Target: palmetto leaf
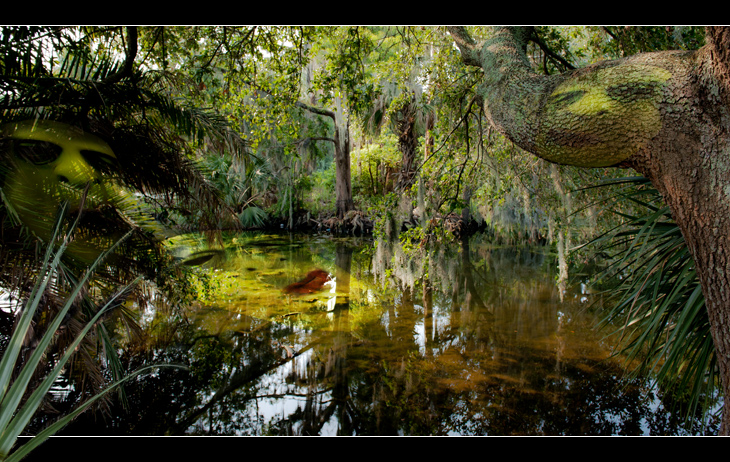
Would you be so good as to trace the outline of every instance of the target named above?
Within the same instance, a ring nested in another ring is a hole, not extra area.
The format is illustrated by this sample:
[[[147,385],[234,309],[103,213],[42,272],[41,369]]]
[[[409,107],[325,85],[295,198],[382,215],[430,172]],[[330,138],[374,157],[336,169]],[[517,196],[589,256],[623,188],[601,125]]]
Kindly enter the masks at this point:
[[[54,229],[54,239],[47,248],[43,262],[38,272],[38,278],[35,286],[23,309],[18,323],[0,362],[0,458],[10,460],[18,460],[30,450],[68,422],[111,389],[120,384],[123,380],[117,382],[85,403],[77,410],[62,418],[33,440],[28,447],[8,457],[16,441],[42,403],[45,396],[62,372],[82,340],[108,310],[115,307],[117,298],[123,295],[128,287],[119,291],[100,308],[58,359],[54,362],[52,370],[32,393],[23,401],[35,370],[41,362],[64,319],[90,276],[95,270],[131,232],[102,254],[88,269],[67,299],[62,310],[58,312],[30,356],[25,362],[19,374],[13,380],[12,375],[19,357],[23,340],[26,336],[33,316],[41,304],[41,300],[50,281],[55,277],[61,261],[61,257],[70,240],[73,229],[77,222],[64,234],[61,244],[54,250],[56,239],[61,233],[64,214],[60,214]]]
[[[65,28],[45,27],[0,27],[0,108],[3,122],[40,118],[67,122],[102,138],[111,146],[121,165],[113,179],[135,193],[134,200],[141,195],[154,198],[168,208],[198,211],[199,226],[212,228],[227,211],[216,190],[197,169],[195,150],[215,151],[223,148],[232,153],[245,153],[245,143],[215,112],[190,108],[171,96],[160,72],[134,72],[121,79],[112,79],[121,68],[118,57],[91,49],[84,40],[65,34]],[[131,231],[115,253],[94,271],[93,282],[85,285],[102,292],[104,297],[113,297],[115,288],[130,283],[142,275],[168,295],[177,294],[175,285],[171,283],[178,271],[168,271],[166,264],[171,259],[153,233],[154,229],[118,201],[114,206],[84,212],[83,227],[75,229],[77,240],[111,228],[116,235]],[[0,173],[0,286],[18,295],[31,291],[37,262],[37,249],[48,243],[33,235],[19,220],[13,203],[5,199],[4,174]],[[60,260],[55,267],[55,277],[44,292],[43,307],[63,309],[64,296],[73,286],[84,286],[82,270],[85,265],[76,265],[67,252],[55,254]],[[105,368],[119,378],[118,362],[103,325],[98,323],[96,333],[105,345]],[[85,295],[77,301],[82,310],[75,311],[64,331],[71,333],[82,316],[92,317],[98,305]],[[102,385],[101,368],[82,371],[84,387]],[[4,157],[0,163],[0,169],[5,171],[9,164]],[[53,343],[53,348],[63,348],[61,340]]]
[[[117,388],[125,382],[133,378],[159,367],[161,366],[148,366],[142,368],[111,384],[102,391],[88,399],[88,400],[68,414],[60,418],[56,421],[40,432],[27,442],[18,448],[4,460],[7,462],[18,462],[28,455],[35,449],[49,438],[57,433],[61,430],[79,415],[86,411],[90,406],[110,392]],[[167,367],[182,367],[180,366],[170,365]]]
[[[241,223],[244,228],[256,228],[264,226],[268,217],[265,211],[258,207],[254,206],[249,206],[242,211],[239,215],[239,219]]]
[[[692,258],[679,229],[657,191],[643,178],[632,178],[621,182],[622,188],[616,194],[616,203],[633,204],[638,213],[618,212],[625,220],[621,225],[592,242],[601,253],[614,253],[613,262],[604,273],[604,279],[621,277],[619,283],[608,292],[614,303],[605,315],[603,326],[618,326],[622,352],[627,355],[629,361],[637,360],[636,374],[651,374],[658,384],[679,394],[685,393],[691,398],[687,416],[692,415],[704,400],[711,400],[717,377],[717,364],[702,292]],[[708,401],[702,408],[708,409]]]

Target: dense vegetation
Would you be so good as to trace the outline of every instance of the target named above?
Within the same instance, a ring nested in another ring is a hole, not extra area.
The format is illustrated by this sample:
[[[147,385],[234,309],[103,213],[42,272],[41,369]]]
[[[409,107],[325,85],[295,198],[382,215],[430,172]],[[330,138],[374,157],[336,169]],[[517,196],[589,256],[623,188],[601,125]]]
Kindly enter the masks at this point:
[[[49,119],[84,129],[108,145],[116,158],[103,174],[117,185],[116,200],[94,202],[97,193],[80,184],[72,197],[56,192],[50,195],[59,202],[70,201],[72,211],[85,209],[78,202],[90,202],[76,231],[79,239],[100,239],[114,229],[130,231],[121,246],[92,276],[63,323],[72,333],[123,285],[135,283],[123,292],[126,301],[87,336],[73,375],[88,388],[88,397],[124,375],[111,343],[134,346],[135,318],[147,305],[153,288],[165,294],[164,305],[155,300],[156,308],[173,310],[189,298],[186,268],[165,252],[164,238],[184,230],[216,231],[226,229],[299,229],[396,237],[418,248],[438,239],[457,239],[475,232],[489,233],[495,242],[552,245],[560,258],[559,284],[566,284],[597,247],[578,247],[626,222],[635,228],[620,228],[603,257],[619,255],[617,272],[650,275],[615,293],[625,305],[638,300],[636,287],[650,287],[672,295],[659,324],[665,327],[685,318],[681,307],[702,308],[700,291],[685,254],[672,254],[660,278],[640,256],[649,255],[637,238],[677,231],[661,199],[642,180],[618,181],[636,175],[632,170],[570,167],[553,164],[525,152],[492,129],[476,91],[484,72],[465,65],[450,33],[439,27],[3,27],[0,31],[0,82],[3,135],[1,270],[2,285],[13,300],[25,300],[40,272],[39,250],[55,245],[49,236],[29,228],[22,218],[29,208],[50,230],[56,221],[56,207],[40,210],[14,199],[12,186],[18,152],[10,141],[14,122]],[[536,27],[526,53],[533,67],[545,76],[641,52],[675,49],[693,50],[703,46],[704,30],[692,27]],[[696,347],[702,367],[684,369],[685,343],[658,345],[666,332],[650,322],[636,355],[649,344],[651,366],[657,357],[670,358],[660,377],[703,395],[715,384],[712,345],[705,342]],[[59,311],[90,263],[69,247],[39,312]],[[3,349],[7,347],[15,312],[2,310]],[[686,322],[699,324],[688,329],[707,339],[707,321],[700,311]],[[616,201],[616,187],[592,188],[603,183],[631,187]],[[640,305],[650,312],[661,293],[654,292]],[[35,332],[40,336],[48,316],[35,315]],[[667,247],[683,250],[681,235]],[[680,282],[690,292],[672,293]],[[63,351],[61,340],[49,347]],[[475,38],[483,31],[469,28]],[[625,320],[625,310],[613,314]]]

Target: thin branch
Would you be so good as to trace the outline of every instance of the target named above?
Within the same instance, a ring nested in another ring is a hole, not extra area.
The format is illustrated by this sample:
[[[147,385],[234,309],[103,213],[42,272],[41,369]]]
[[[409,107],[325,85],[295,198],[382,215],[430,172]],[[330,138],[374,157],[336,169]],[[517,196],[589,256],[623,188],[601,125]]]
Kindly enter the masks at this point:
[[[418,168],[417,170],[419,170],[437,153],[444,147],[446,143],[453,134],[461,125],[465,120],[471,113],[471,108],[474,103],[479,99],[479,96],[473,96],[468,105],[468,109],[464,116],[462,116],[458,122],[446,136],[440,146],[431,153]]]
[[[558,62],[567,69],[575,69],[575,66],[561,56],[557,54],[543,42],[537,34],[536,32],[531,35],[531,40],[542,50],[545,56],[545,59],[550,58]],[[547,69],[547,66],[544,67]]]

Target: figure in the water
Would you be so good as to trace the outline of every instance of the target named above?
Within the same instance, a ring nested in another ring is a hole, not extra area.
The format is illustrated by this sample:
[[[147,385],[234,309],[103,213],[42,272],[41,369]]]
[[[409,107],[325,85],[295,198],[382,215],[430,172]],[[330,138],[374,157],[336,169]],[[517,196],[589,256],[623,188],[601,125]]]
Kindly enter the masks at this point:
[[[302,280],[289,285],[284,288],[282,292],[289,294],[309,294],[321,291],[324,287],[331,279],[329,273],[321,269],[315,269],[317,270],[310,271]]]

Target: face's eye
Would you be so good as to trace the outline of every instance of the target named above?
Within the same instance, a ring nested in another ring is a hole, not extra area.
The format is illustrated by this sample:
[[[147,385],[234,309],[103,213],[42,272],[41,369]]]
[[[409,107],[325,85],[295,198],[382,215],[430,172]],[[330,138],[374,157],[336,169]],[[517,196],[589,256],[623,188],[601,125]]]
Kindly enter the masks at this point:
[[[56,144],[44,141],[34,140],[12,140],[12,149],[16,156],[28,162],[38,165],[44,165],[54,161],[59,157],[63,149]]]
[[[80,150],[81,154],[91,167],[100,173],[104,174],[108,174],[116,172],[119,166],[117,159],[107,154],[101,152],[90,150]]]

